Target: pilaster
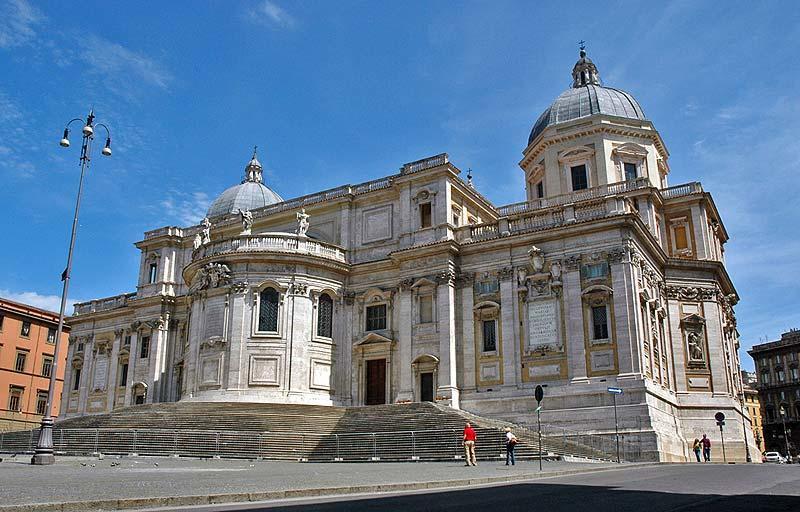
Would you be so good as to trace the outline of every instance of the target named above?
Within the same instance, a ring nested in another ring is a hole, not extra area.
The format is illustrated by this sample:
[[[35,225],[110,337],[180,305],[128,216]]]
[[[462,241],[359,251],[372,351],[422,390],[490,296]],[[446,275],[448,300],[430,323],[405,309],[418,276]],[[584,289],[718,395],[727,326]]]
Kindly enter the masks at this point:
[[[398,297],[399,306],[398,311],[399,322],[398,326],[399,360],[399,390],[396,399],[398,401],[414,401],[413,391],[412,358],[412,325],[413,321],[412,312],[412,293],[409,287],[411,283],[403,282]]]
[[[519,357],[518,338],[518,330],[515,325],[515,317],[514,310],[516,306],[514,301],[515,285],[513,278],[513,273],[509,267],[500,271],[501,321],[502,350],[503,372],[503,387],[516,387],[520,381],[518,377]]]
[[[454,273],[446,272],[441,276],[437,290],[437,310],[439,326],[439,341],[440,363],[438,377],[438,387],[436,393],[437,397],[443,397],[448,401],[450,406],[459,409],[459,390],[457,386],[457,369],[455,313],[455,292]]]

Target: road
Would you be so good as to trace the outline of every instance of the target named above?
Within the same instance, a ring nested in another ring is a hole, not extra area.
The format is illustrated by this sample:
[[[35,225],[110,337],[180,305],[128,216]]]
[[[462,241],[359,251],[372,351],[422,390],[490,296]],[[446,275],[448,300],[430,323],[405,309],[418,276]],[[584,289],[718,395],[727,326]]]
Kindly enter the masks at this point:
[[[618,512],[623,511],[651,512],[723,510],[727,512],[782,511],[800,510],[800,465],[745,465],[697,464],[693,465],[667,465],[633,468],[535,480],[516,484],[396,494],[363,495],[349,498],[308,499],[260,504],[243,504],[220,507],[196,507],[192,510],[215,511],[323,512],[344,511],[478,511],[491,510],[500,512],[529,511],[559,512],[564,511]]]

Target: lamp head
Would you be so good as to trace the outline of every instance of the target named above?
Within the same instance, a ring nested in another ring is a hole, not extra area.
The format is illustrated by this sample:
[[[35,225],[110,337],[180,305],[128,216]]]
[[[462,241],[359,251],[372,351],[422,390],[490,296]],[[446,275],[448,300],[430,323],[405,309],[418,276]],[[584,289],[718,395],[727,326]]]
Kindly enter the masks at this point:
[[[65,147],[69,147],[70,143],[68,138],[69,136],[69,129],[65,128],[64,132],[63,137],[60,142],[60,146]]]
[[[94,131],[92,126],[88,124],[83,127],[82,131],[85,136],[92,136]]]
[[[102,155],[106,156],[110,156],[112,155],[111,144],[111,140],[109,136],[106,141],[105,147],[101,150]]]

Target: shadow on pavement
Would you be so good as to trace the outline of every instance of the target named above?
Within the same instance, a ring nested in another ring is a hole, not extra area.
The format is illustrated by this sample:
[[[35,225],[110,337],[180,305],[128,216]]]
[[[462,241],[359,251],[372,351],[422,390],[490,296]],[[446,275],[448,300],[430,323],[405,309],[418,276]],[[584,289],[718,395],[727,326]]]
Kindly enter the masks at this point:
[[[634,511],[641,512],[692,511],[705,512],[721,510],[728,512],[778,511],[782,512],[800,510],[800,496],[754,494],[750,495],[733,495],[703,494],[701,490],[694,494],[620,489],[616,487],[567,485],[536,483],[526,483],[476,489],[380,498],[348,500],[335,502],[247,509],[252,511],[260,510],[296,512],[307,511],[323,512],[330,511],[476,511],[511,512],[520,511],[553,512],[570,511],[607,512]],[[702,488],[702,482],[698,482],[698,487]]]

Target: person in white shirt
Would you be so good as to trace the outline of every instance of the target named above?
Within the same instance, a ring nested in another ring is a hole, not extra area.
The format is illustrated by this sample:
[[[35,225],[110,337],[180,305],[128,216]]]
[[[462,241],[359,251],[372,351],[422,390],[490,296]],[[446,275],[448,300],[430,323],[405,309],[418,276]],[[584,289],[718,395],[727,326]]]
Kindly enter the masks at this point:
[[[509,427],[505,427],[506,437],[506,465],[510,465],[515,465],[514,449],[517,442],[517,439]]]

